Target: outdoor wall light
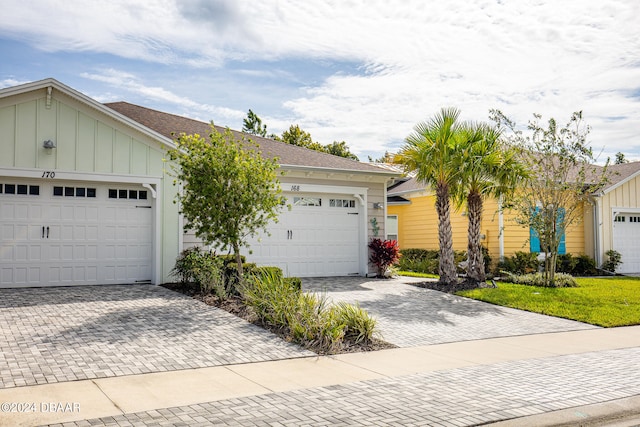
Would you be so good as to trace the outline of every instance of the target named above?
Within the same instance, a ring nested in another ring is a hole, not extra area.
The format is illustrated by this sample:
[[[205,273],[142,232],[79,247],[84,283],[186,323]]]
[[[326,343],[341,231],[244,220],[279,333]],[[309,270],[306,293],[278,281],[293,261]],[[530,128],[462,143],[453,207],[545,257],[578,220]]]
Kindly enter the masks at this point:
[[[56,148],[56,143],[53,141],[48,139],[48,140],[43,141],[43,148],[47,149],[51,149]]]
[[[373,203],[373,208],[376,209],[381,209],[383,208],[382,203],[378,202],[374,202],[376,203]]]

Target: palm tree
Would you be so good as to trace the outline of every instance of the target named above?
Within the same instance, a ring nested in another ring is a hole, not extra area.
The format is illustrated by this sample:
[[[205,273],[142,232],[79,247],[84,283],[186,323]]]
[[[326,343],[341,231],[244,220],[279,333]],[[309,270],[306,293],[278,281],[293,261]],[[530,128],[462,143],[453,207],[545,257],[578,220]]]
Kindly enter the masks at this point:
[[[395,158],[395,162],[403,165],[406,171],[416,173],[416,179],[425,185],[436,189],[436,208],[438,216],[439,266],[440,283],[452,288],[458,283],[454,256],[450,215],[450,191],[458,191],[455,187],[458,181],[458,171],[452,162],[458,148],[461,129],[458,120],[460,112],[454,108],[443,108],[440,112],[428,121],[417,124],[414,128],[414,132],[406,138],[405,144]]]
[[[504,143],[501,137],[501,131],[484,123],[467,123],[462,126],[457,154],[452,159],[452,166],[459,172],[458,177],[459,182],[455,187],[454,199],[459,206],[466,202],[468,217],[468,224],[467,279],[477,286],[486,280],[484,260],[481,244],[481,225],[484,199],[488,197],[498,198],[510,195],[516,187],[519,181],[527,175],[526,168],[520,160],[516,150]]]

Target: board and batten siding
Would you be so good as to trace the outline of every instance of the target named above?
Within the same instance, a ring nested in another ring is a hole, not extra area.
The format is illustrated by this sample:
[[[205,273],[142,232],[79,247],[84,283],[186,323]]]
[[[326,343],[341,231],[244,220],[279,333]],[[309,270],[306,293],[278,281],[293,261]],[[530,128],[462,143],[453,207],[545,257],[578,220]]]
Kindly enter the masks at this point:
[[[164,183],[173,181],[166,174],[164,160],[164,146],[157,140],[118,120],[114,117],[54,88],[48,103],[46,87],[0,99],[0,177],[3,169],[8,170],[34,171],[36,177],[38,171],[70,172],[75,179],[86,180],[93,176],[100,176],[103,181],[108,182],[110,176],[117,177],[117,182],[143,182],[146,176],[160,181],[158,192],[160,199],[160,230],[161,241],[155,245],[161,252],[161,276],[159,282],[170,281],[169,273],[175,262],[179,239],[177,206],[173,203],[174,189]],[[47,150],[42,147],[44,140],[52,140],[57,145],[55,149]]]
[[[640,176],[635,176],[597,199],[600,227],[600,231],[602,234],[602,246],[600,249],[601,260],[604,260],[604,253],[613,248],[613,211],[615,210],[623,212],[627,210],[631,212],[638,212],[640,209]]]

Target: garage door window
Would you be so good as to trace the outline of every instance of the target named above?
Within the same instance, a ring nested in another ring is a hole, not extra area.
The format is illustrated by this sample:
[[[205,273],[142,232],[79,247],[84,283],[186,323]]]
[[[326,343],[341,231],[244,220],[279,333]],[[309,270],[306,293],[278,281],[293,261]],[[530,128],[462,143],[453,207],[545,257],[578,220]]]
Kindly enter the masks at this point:
[[[118,199],[147,200],[147,190],[138,190],[116,189],[108,189],[108,197],[111,199]]]
[[[292,203],[296,206],[304,206],[321,207],[322,205],[322,199],[320,198],[308,197],[294,197],[294,203]]]
[[[71,187],[53,186],[53,195],[57,197],[65,197],[92,198],[96,197],[96,188],[78,187]]]
[[[4,194],[15,195],[15,194],[22,195],[39,195],[39,185],[11,184],[4,184],[0,183],[0,194]]]
[[[343,199],[330,199],[329,202],[329,207],[346,208],[354,208],[355,206],[355,200]]]

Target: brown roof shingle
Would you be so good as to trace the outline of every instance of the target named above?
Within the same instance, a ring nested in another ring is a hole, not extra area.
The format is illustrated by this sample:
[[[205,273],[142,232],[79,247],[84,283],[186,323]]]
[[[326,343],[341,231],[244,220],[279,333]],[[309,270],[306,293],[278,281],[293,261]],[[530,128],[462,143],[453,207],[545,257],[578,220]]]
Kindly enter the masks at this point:
[[[232,130],[235,136],[251,138],[258,145],[263,155],[272,158],[277,158],[280,165],[285,166],[296,166],[378,174],[387,175],[397,175],[390,171],[377,166],[292,145],[259,136],[245,134]],[[182,133],[206,136],[210,135],[210,124],[196,120],[163,112],[124,102],[104,103],[109,108],[172,140]],[[216,126],[218,131],[224,132],[224,127]]]

